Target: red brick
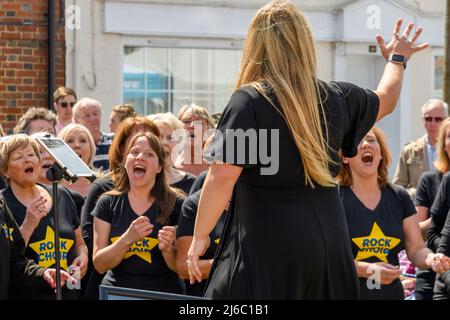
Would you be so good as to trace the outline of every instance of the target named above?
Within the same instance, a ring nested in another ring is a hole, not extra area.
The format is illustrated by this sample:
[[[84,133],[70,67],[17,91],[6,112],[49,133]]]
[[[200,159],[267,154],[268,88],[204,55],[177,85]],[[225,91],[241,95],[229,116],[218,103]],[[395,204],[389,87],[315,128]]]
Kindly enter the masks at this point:
[[[20,40],[22,34],[17,32],[2,32],[0,35],[1,38],[4,39],[9,39]]]

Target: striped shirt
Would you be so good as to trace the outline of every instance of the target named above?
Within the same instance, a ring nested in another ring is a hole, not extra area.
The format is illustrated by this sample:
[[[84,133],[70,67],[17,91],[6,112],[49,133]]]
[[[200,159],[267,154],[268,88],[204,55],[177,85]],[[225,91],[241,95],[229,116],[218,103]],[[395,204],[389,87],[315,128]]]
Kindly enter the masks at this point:
[[[93,163],[94,167],[102,171],[108,171],[109,169],[109,157],[108,155],[110,146],[114,137],[114,133],[102,133],[102,136],[99,144],[97,145],[96,152]]]

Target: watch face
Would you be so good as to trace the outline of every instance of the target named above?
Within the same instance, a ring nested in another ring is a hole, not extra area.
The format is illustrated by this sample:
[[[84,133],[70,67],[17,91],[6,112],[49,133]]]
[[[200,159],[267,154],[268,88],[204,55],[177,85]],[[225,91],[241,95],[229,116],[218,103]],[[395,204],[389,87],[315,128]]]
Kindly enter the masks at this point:
[[[401,62],[401,63],[405,62],[405,57],[401,55],[393,54],[391,58],[393,60],[391,61],[397,62]]]

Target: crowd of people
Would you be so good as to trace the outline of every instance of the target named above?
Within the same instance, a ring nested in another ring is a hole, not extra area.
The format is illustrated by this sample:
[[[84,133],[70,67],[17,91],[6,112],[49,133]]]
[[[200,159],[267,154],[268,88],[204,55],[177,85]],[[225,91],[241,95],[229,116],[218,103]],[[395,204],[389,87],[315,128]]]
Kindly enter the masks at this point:
[[[396,22],[392,38],[388,43],[379,35],[377,40],[387,64],[377,90],[373,91],[343,82],[325,83],[317,78],[315,49],[311,30],[304,15],[290,1],[276,0],[259,9],[249,28],[234,93],[219,119],[211,115],[207,108],[193,103],[184,105],[176,117],[172,112],[138,116],[131,104],[113,106],[109,119],[109,133],[101,131],[102,105],[97,99],[86,97],[79,99],[73,89],[62,86],[55,91],[53,108],[30,108],[19,120],[12,134],[0,139],[0,299],[54,299],[56,259],[61,265],[61,281],[73,284],[62,288],[63,299],[98,299],[100,285],[200,296],[216,299],[400,299],[411,298],[425,300],[450,298],[450,176],[450,123],[447,103],[436,99],[428,100],[421,109],[426,136],[403,147],[393,181],[389,182],[388,169],[392,161],[386,138],[374,124],[393,111],[399,96],[406,62],[416,53],[426,48],[428,44],[415,44],[423,30],[410,23],[401,35],[402,19]],[[94,182],[81,178],[74,182],[60,182],[58,204],[52,197],[52,186],[46,174],[56,161],[37,141],[43,136],[61,138],[97,176]],[[260,152],[262,148],[277,157],[277,171],[273,174],[263,174],[269,165]],[[55,208],[59,210],[60,257],[55,257]],[[241,142],[234,132],[247,132]]]

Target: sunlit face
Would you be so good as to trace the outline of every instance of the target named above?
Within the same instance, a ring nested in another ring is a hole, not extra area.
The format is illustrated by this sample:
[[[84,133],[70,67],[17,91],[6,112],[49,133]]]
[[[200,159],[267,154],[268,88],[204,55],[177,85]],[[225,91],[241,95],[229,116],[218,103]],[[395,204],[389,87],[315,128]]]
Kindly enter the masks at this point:
[[[76,128],[69,132],[65,138],[65,141],[75,152],[86,164],[89,164],[89,160],[91,157],[91,148],[87,134],[83,130]]]
[[[72,109],[76,102],[76,98],[72,95],[66,95],[68,96],[60,97],[57,102],[54,103],[54,107],[57,114],[59,118],[60,119],[65,122],[71,121],[73,114]]]
[[[196,116],[189,111],[188,111],[183,114],[181,121],[183,124],[183,128],[188,131],[189,135],[194,139],[195,129],[199,125],[201,129],[201,137],[198,137],[202,139],[203,139],[205,132],[209,129],[207,121],[203,118],[198,116]]]
[[[37,119],[31,121],[28,126],[28,135],[31,135],[35,133],[43,132],[47,132],[53,134],[51,135],[55,135],[55,129],[52,122],[42,119]]]
[[[111,133],[115,133],[115,132],[117,128],[120,123],[120,119],[119,115],[116,112],[112,111],[109,119],[109,123],[108,126]]]
[[[356,174],[362,176],[369,176],[378,175],[378,168],[382,158],[381,153],[381,149],[378,141],[373,131],[370,131],[363,139],[358,146],[358,153],[356,157],[350,158],[344,158],[344,161],[348,161],[352,174]]]
[[[443,109],[441,104],[437,103],[433,103],[428,106],[423,114],[423,120],[424,126],[430,139],[434,140],[437,139],[440,125],[445,118],[445,113]]]
[[[137,138],[131,147],[126,157],[125,166],[126,171],[130,182],[130,186],[140,188],[138,187],[152,186],[154,185],[157,174],[161,172],[161,168],[157,154],[151,147],[146,137]]]
[[[79,108],[77,119],[77,122],[83,125],[88,128],[88,129],[94,137],[100,133],[101,111],[98,106],[94,105],[84,105]]]
[[[12,182],[23,185],[32,185],[36,183],[39,177],[40,171],[40,163],[39,159],[32,146],[30,145],[24,147],[20,147],[12,152],[9,157],[7,165],[7,170],[5,174]]]
[[[163,147],[166,152],[167,155],[170,155],[173,149],[176,145],[177,143],[172,138],[173,129],[169,126],[167,124],[161,123],[158,126],[160,133],[160,140]]]

